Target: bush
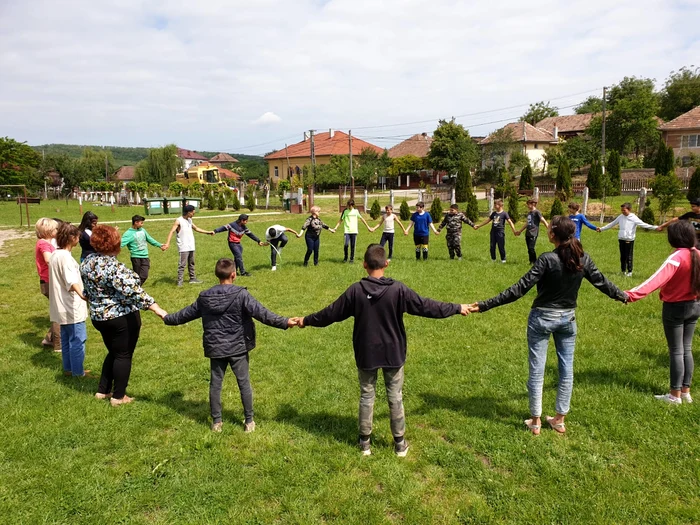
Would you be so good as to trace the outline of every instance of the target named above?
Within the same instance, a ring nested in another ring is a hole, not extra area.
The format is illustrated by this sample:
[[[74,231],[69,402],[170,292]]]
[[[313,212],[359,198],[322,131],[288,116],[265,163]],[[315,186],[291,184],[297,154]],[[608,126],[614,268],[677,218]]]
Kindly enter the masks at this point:
[[[404,221],[408,221],[409,220],[411,216],[411,212],[407,202],[405,199],[401,202],[399,212],[400,219]]]
[[[256,205],[255,204],[255,198],[254,194],[255,188],[254,186],[249,184],[246,189],[245,199],[246,201],[246,206],[251,212],[255,210]]]
[[[550,220],[554,218],[555,216],[559,216],[564,215],[564,211],[562,203],[559,198],[555,198],[555,199],[552,205],[550,213]]]
[[[227,203],[226,205],[226,199],[224,194],[223,192],[219,194],[218,201],[218,210],[224,211],[225,210],[226,210]]]
[[[238,196],[238,192],[234,192],[233,198],[232,201],[232,207],[234,211],[239,211],[241,207],[240,201]]]
[[[687,195],[688,202],[695,199],[700,198],[700,168],[696,167],[695,171],[692,176],[689,182],[689,187]]]
[[[430,210],[430,214],[434,221],[438,222],[442,221],[443,217],[443,210],[441,202],[439,197],[435,197],[432,203]]]
[[[651,207],[651,201],[647,198],[645,205],[645,207],[641,215],[641,220],[648,224],[655,224],[656,221],[654,213]]]
[[[607,164],[608,190],[608,195],[612,196],[621,195],[621,159],[619,153],[615,150],[610,152]]]
[[[572,182],[569,162],[564,156],[559,163],[557,171],[556,184],[558,194],[564,199],[567,200],[572,196]]]
[[[589,196],[593,199],[598,199],[603,197],[603,188],[602,171],[601,166],[597,158],[594,158],[591,163],[586,181],[586,185],[589,190]]]
[[[216,206],[216,201],[214,193],[210,191],[207,196],[206,199],[206,206],[208,210],[214,210]]]
[[[479,214],[478,201],[476,196],[473,192],[468,197],[465,215],[473,222],[477,222],[479,218]]]
[[[533,171],[529,163],[528,163],[522,171],[519,183],[519,190],[534,190]]]
[[[472,184],[469,166],[466,162],[462,162],[458,170],[455,188],[455,193],[457,202],[468,202],[468,198],[472,191]]]
[[[369,213],[371,218],[374,220],[378,219],[381,215],[381,207],[378,200],[376,198],[374,202],[373,202]]]
[[[511,219],[514,223],[518,222],[520,218],[519,205],[519,197],[517,192],[514,187],[510,190],[510,195],[508,201],[508,207],[507,211]]]

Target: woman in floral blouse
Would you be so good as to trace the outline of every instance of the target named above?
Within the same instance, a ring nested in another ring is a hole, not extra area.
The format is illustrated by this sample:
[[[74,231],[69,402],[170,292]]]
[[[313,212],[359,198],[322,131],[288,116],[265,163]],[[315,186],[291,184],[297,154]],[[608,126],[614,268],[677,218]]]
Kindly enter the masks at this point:
[[[81,265],[80,269],[93,326],[100,332],[108,351],[104,361],[96,398],[109,400],[114,407],[134,400],[125,394],[131,370],[132,358],[139,336],[141,324],[140,310],[151,310],[162,319],[166,314],[141,287],[138,275],[117,260],[116,256],[120,251],[121,240],[118,231],[113,227],[105,225],[96,225],[92,232],[90,243],[97,253],[85,259]]]

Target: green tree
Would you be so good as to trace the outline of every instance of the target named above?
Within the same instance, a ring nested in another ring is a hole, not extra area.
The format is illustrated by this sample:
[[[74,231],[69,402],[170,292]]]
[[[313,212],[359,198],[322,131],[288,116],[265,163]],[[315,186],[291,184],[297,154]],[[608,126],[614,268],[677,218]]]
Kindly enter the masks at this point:
[[[90,148],[85,148],[80,158],[75,161],[74,167],[77,180],[81,182],[86,180],[103,181],[113,174],[116,169],[114,159],[110,150],[94,150]]]
[[[696,168],[689,182],[689,187],[687,195],[687,199],[692,202],[694,200],[700,198],[700,169]]]
[[[151,148],[148,152],[147,158],[139,162],[136,166],[135,174],[136,180],[167,185],[174,181],[177,173],[182,171],[183,167],[182,161],[178,156],[176,146],[172,144],[159,148]]]
[[[482,149],[482,164],[490,165],[496,168],[500,168],[500,166],[505,166],[512,154],[519,151],[520,146],[514,138],[514,132],[512,127],[503,127],[490,134],[487,142]]]
[[[256,206],[255,201],[255,185],[249,184],[246,188],[245,196],[246,206],[251,212],[255,210]]]
[[[439,197],[435,197],[431,205],[430,214],[434,221],[438,222],[442,221],[443,215],[443,210],[441,201]]]
[[[561,152],[566,156],[569,161],[571,169],[578,171],[584,166],[590,163],[591,159],[597,154],[594,142],[585,136],[578,136],[564,140],[561,145]]]
[[[651,207],[651,201],[647,198],[644,209],[640,217],[642,221],[648,224],[655,224],[656,220],[654,213]]]
[[[651,187],[654,195],[658,201],[659,212],[662,219],[665,218],[667,212],[671,209],[682,193],[680,180],[676,177],[674,167],[674,155],[672,147],[666,147],[664,143],[660,143],[655,170],[655,177],[651,183]]]
[[[184,187],[182,183],[178,182],[171,182],[168,187],[168,188],[170,192],[173,196],[177,196],[181,194],[184,190]]]
[[[371,218],[374,220],[378,219],[381,215],[381,207],[378,200],[376,199],[375,199],[371,206],[370,211],[369,213]]]
[[[472,141],[468,131],[462,125],[458,124],[453,119],[450,121],[440,120],[437,128],[433,134],[433,139],[427,157],[428,163],[433,169],[451,174],[456,173],[464,161],[471,167],[475,166],[479,156],[476,144]]]
[[[654,80],[632,77],[625,77],[620,83],[612,87],[608,93],[607,107],[609,111],[606,122],[606,147],[611,150],[616,150],[622,155],[633,153],[638,157],[654,147],[659,137],[658,124],[656,116],[659,110],[659,96],[654,92]],[[602,137],[602,116],[597,116],[592,121],[587,131],[588,135],[594,138],[597,149],[600,145]]]
[[[501,167],[498,174],[496,185],[494,190],[496,198],[500,198],[505,199],[509,192],[511,187],[509,174],[505,167]]]
[[[457,173],[457,177],[455,187],[455,197],[457,202],[467,202],[469,196],[472,192],[471,175],[468,163],[462,162]]]
[[[217,206],[218,210],[225,211],[227,206],[226,199],[224,192],[220,192],[222,193],[219,193]]]
[[[206,206],[208,210],[214,210],[216,207],[216,200],[215,195],[213,191],[209,191],[207,192],[206,201]]]
[[[399,213],[400,218],[402,221],[406,221],[410,219],[411,214],[410,209],[406,200],[405,199],[401,201]]]
[[[671,72],[660,94],[660,107],[659,116],[666,121],[670,121],[683,114],[700,105],[700,67],[695,67],[691,65],[690,67],[683,67],[677,71]]]
[[[237,191],[233,193],[232,204],[232,209],[235,211],[239,211],[241,207],[240,201],[238,196],[238,192]]]
[[[353,175],[357,184],[370,188],[374,187],[377,183],[379,178],[386,177],[391,161],[386,150],[381,154],[368,147],[362,150],[359,156],[353,157]]]
[[[564,211],[563,206],[561,200],[557,197],[554,201],[551,208],[550,215],[550,220],[554,218],[555,216],[559,216],[564,215]]]
[[[422,158],[412,155],[406,155],[392,159],[388,171],[389,176],[397,177],[403,174],[408,174],[416,172],[425,166]]]
[[[594,158],[590,166],[586,182],[586,186],[588,187],[590,197],[596,199],[602,198],[604,189],[601,165],[597,158]]]
[[[570,199],[573,193],[572,190],[572,181],[568,159],[564,156],[559,163],[557,171],[556,184],[557,192],[560,197],[565,200]]]
[[[582,114],[597,113],[602,112],[602,98],[595,96],[590,96],[580,104],[575,107],[575,114]]]
[[[510,192],[508,199],[508,206],[507,211],[513,222],[516,223],[520,220],[519,201],[519,197],[517,192],[514,186],[512,186]]]
[[[621,160],[619,154],[616,150],[611,151],[607,161],[606,172],[608,183],[607,194],[611,196],[621,195]]]
[[[522,170],[520,179],[519,184],[519,190],[534,190],[534,184],[533,173],[531,165],[529,163]]]
[[[530,165],[530,161],[528,156],[520,150],[515,150],[517,151],[512,152],[508,160],[508,170],[511,175],[521,172],[524,167]]]
[[[472,222],[478,221],[479,217],[479,212],[478,201],[476,195],[472,192],[468,196],[467,206],[465,214]]]
[[[550,106],[550,102],[541,101],[534,104],[530,104],[528,110],[524,115],[520,117],[519,121],[524,121],[534,126],[538,122],[549,117],[555,117],[559,115],[558,108],[556,107]]]

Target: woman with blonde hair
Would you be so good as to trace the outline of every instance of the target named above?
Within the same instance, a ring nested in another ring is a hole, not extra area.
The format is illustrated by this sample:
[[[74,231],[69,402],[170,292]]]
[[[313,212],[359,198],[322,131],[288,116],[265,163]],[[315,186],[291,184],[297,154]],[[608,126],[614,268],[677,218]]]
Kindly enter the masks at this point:
[[[49,269],[48,262],[52,254],[56,248],[54,243],[58,225],[57,221],[53,219],[44,217],[39,219],[35,225],[35,230],[37,241],[35,248],[35,262],[40,281],[40,292],[48,299],[49,297]],[[42,345],[47,346],[52,346],[55,352],[61,352],[60,326],[56,323],[51,323],[51,327],[42,341]]]
[[[305,239],[307,247],[307,251],[304,258],[304,266],[308,266],[308,262],[312,252],[314,256],[314,266],[318,265],[319,260],[320,240],[320,236],[322,229],[326,229],[335,234],[335,229],[331,228],[319,218],[320,206],[312,206],[310,210],[311,214],[304,223],[297,237],[301,237],[302,233],[306,232]]]

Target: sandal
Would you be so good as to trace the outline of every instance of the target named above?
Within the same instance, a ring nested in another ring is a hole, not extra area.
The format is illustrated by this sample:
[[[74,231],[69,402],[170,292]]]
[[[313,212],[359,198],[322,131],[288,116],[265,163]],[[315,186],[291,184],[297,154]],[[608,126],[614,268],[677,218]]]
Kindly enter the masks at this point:
[[[554,420],[555,422],[555,418],[548,416],[545,417],[546,421],[548,425],[549,425],[551,429],[560,434],[564,434],[566,431],[565,423],[564,422],[558,423],[553,423]]]
[[[534,419],[525,419],[524,422],[525,426],[531,431],[533,435],[539,435],[540,433],[541,425],[536,425],[532,424],[533,420]]]

